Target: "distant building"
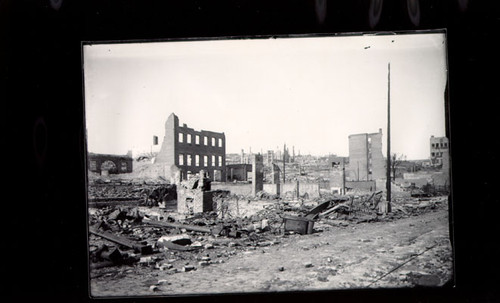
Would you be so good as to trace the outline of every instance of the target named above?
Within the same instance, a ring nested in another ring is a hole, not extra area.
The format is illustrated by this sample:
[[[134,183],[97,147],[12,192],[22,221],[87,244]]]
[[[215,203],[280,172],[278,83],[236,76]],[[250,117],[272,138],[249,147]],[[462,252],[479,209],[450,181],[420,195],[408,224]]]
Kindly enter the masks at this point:
[[[446,166],[450,164],[448,164],[449,158],[449,145],[448,138],[444,137],[438,137],[430,136],[430,158],[432,166]]]
[[[133,170],[133,158],[129,155],[116,155],[104,154],[88,153],[88,169],[93,172],[97,173],[102,174],[103,172],[112,174],[131,173]]]
[[[382,153],[382,131],[380,128],[378,133],[372,133],[354,134],[349,136],[349,163],[348,172],[346,173],[347,177],[350,181],[368,181],[386,178],[386,162]]]
[[[156,158],[155,163],[165,163],[167,168],[174,165],[179,169],[182,179],[186,179],[188,174],[194,174],[198,172],[203,169],[213,181],[226,181],[225,146],[225,134],[216,132],[202,130],[196,131],[184,124],[180,127],[178,118],[173,112],[168,118],[165,124],[165,134],[161,148]]]

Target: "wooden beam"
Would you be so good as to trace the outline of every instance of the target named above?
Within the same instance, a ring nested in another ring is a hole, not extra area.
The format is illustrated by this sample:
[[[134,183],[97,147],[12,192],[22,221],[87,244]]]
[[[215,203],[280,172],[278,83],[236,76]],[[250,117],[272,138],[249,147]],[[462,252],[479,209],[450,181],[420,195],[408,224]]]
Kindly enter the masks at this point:
[[[117,236],[112,234],[108,232],[101,232],[97,230],[97,229],[93,227],[89,227],[89,232],[100,237],[121,245],[134,249],[134,251],[139,252],[142,254],[151,254],[152,252],[152,247],[149,245],[143,245],[136,242],[130,240],[126,238]]]
[[[187,225],[175,223],[171,223],[159,221],[145,220],[143,220],[143,223],[159,227],[172,228],[177,228],[181,229],[182,228],[190,231],[194,231],[206,233],[212,233],[212,229],[198,226]]]

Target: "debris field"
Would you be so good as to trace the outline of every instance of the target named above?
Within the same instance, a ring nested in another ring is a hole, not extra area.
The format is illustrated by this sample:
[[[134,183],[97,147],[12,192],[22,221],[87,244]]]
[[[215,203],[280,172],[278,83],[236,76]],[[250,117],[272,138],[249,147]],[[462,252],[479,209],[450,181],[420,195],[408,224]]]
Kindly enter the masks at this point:
[[[451,247],[448,231],[448,196],[418,197],[395,197],[391,204],[391,213],[380,213],[378,205],[382,199],[382,192],[363,193],[355,195],[324,195],[320,198],[309,200],[299,199],[286,201],[264,192],[251,196],[232,195],[229,191],[214,191],[212,211],[189,214],[175,212],[175,185],[115,182],[104,185],[96,183],[89,187],[89,202],[101,202],[89,207],[89,260],[91,292],[94,296],[198,294],[197,293],[378,287],[441,286],[449,282],[452,275]],[[236,284],[224,278],[228,275],[247,282]],[[424,242],[422,235],[440,232]],[[395,235],[404,231],[412,236],[403,244],[407,236]],[[422,263],[422,258],[432,253],[432,257]],[[268,274],[255,274],[261,270],[268,270]],[[384,243],[392,238],[398,243]],[[401,254],[396,253],[401,243]],[[260,264],[261,269],[251,268]]]

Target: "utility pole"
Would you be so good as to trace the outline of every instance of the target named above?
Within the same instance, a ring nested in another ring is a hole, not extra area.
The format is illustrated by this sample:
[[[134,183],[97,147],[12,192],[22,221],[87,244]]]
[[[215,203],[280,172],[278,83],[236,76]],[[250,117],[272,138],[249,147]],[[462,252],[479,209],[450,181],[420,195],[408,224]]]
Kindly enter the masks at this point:
[[[391,160],[390,137],[390,63],[388,63],[388,92],[387,115],[387,168],[386,185],[387,195],[386,193],[387,203],[387,212],[391,212]]]
[[[345,173],[345,165],[344,158],[342,158],[342,175],[343,181],[342,179],[343,184],[342,193],[344,196],[346,193],[346,189],[345,180],[346,182]]]
[[[283,184],[285,184],[285,158],[286,146],[286,142],[284,145],[283,156],[282,160],[283,158]]]

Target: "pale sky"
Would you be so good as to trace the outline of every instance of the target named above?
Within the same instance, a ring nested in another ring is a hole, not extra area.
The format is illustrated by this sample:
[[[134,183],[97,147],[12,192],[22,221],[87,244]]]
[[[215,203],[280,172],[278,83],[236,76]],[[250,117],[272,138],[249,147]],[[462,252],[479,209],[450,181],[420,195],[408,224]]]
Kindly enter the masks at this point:
[[[159,136],[160,146],[163,139],[165,119],[173,112],[179,117],[180,123],[196,129],[226,133],[226,153],[240,153],[241,149],[257,152],[282,148],[284,143],[303,154],[348,156],[348,138],[349,134],[383,132],[383,153],[386,154],[388,62],[391,66],[391,151],[406,155],[408,159],[425,159],[429,157],[429,137],[445,135],[444,95],[447,75],[445,34],[375,35],[336,37],[252,39],[84,45],[85,102],[88,151],[99,153],[124,154],[133,149],[150,150],[153,135]]]

